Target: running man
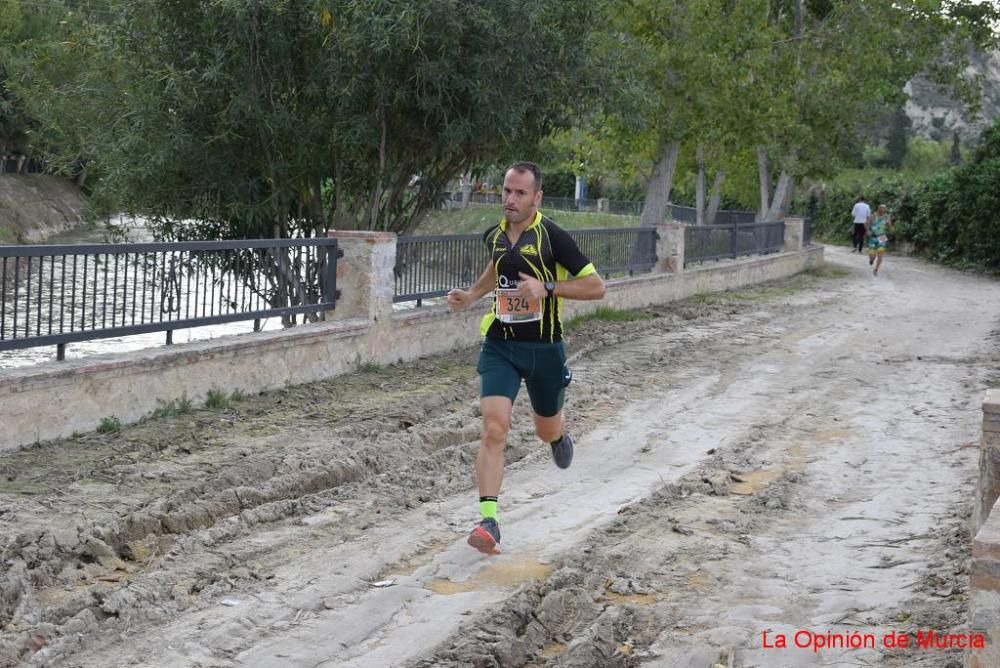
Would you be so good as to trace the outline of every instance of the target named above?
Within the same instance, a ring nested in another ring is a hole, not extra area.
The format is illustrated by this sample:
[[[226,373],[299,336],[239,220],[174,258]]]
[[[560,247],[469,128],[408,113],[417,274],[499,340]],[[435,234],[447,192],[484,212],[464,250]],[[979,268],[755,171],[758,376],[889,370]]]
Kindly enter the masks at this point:
[[[869,264],[874,266],[873,276],[877,276],[883,260],[883,256],[886,251],[889,231],[894,231],[894,224],[891,218],[886,212],[886,205],[879,205],[877,211],[866,226],[866,232],[868,236],[868,242]]]
[[[506,171],[502,192],[503,218],[483,235],[492,258],[477,282],[467,289],[453,289],[447,294],[451,310],[463,310],[492,291],[493,305],[479,325],[483,337],[477,368],[480,377],[482,428],[476,467],[482,521],[472,530],[467,543],[485,554],[497,554],[500,535],[497,517],[498,498],[504,470],[504,451],[511,424],[512,406],[523,378],[533,408],[535,432],[542,441],[551,445],[552,455],[558,468],[569,468],[573,457],[573,442],[564,425],[563,406],[565,389],[571,380],[562,339],[561,299],[597,300],[605,296],[605,283],[568,233],[538,211],[543,195],[541,170],[532,162],[517,162]]]

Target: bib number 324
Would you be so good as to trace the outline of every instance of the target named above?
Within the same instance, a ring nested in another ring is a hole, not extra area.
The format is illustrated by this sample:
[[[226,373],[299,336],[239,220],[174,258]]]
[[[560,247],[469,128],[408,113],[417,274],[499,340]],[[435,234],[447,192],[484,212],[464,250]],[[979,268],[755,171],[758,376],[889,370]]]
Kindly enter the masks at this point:
[[[501,322],[513,323],[537,321],[541,319],[541,304],[539,299],[523,297],[517,289],[496,289],[496,316]]]

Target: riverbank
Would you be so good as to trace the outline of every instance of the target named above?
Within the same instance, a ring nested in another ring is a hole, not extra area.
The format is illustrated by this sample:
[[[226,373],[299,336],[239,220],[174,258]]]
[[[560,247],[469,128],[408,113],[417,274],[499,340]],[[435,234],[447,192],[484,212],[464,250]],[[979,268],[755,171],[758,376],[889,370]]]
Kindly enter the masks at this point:
[[[86,202],[84,195],[73,182],[55,175],[0,175],[0,244],[23,244],[40,243],[53,236],[82,225]]]

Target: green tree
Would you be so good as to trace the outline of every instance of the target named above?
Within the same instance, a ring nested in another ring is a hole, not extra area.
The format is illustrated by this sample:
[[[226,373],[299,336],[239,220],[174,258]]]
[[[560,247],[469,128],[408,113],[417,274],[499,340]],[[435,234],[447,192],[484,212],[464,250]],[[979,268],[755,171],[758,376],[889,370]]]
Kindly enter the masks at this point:
[[[864,192],[873,203],[885,204],[897,222],[897,239],[910,242],[917,252],[933,260],[953,265],[983,268],[1000,272],[1000,221],[994,213],[1000,206],[1000,192],[995,185],[1000,182],[1000,120],[984,133],[970,157],[959,167],[937,171],[933,176],[915,178],[911,175],[899,175],[858,182],[842,182],[826,190],[813,220],[815,233],[827,239],[834,240],[843,239],[844,218],[858,192]]]
[[[110,54],[101,48],[100,29],[118,17],[107,0],[49,0],[42,2],[27,0],[9,0],[8,9],[20,3],[20,28],[13,39],[0,39],[0,70],[6,70],[7,75],[0,84],[0,97],[6,87],[8,99],[12,99],[18,131],[14,136],[22,151],[44,154],[50,163],[50,168],[76,178],[83,185],[88,160],[93,151],[94,139],[106,117],[106,104],[121,97],[120,80]]]
[[[953,134],[953,138],[949,158],[950,165],[958,165],[962,163],[962,158],[960,140],[958,133],[957,132]]]
[[[778,0],[769,4],[769,24],[778,38],[771,46],[772,65],[762,75],[762,90],[779,103],[780,112],[751,126],[760,140],[761,210],[768,219],[784,215],[796,177],[829,175],[846,157],[843,148],[851,146],[850,136],[886,103],[901,103],[904,83],[920,72],[964,95],[975,87],[961,75],[970,46],[988,43],[997,38],[989,27],[1000,13],[994,6],[974,7],[970,0],[903,0],[878,4],[861,0],[830,1]],[[768,154],[776,154],[780,174],[769,204],[765,186],[773,179],[765,161]]]
[[[44,148],[32,134],[38,125],[38,120],[29,110],[27,100],[18,90],[19,80],[25,76],[27,60],[24,53],[35,45],[47,43],[57,38],[57,19],[61,10],[57,5],[37,5],[33,3],[23,3],[19,0],[8,0],[0,5],[0,157],[10,153],[26,155],[40,152]]]
[[[587,40],[595,12],[590,4],[560,2],[468,3],[455,0],[261,0],[136,0],[115,5],[122,18],[76,48],[101,53],[74,87],[52,88],[47,101],[93,99],[95,87],[105,110],[101,120],[86,125],[93,133],[93,159],[102,177],[96,191],[104,205],[151,217],[156,230],[163,238],[224,238],[315,235],[334,227],[410,232],[441,195],[448,181],[462,173],[530,152],[541,138],[567,122],[570,112],[596,88]],[[50,125],[66,124],[65,117],[52,116]],[[107,89],[108,69],[115,86]]]
[[[893,117],[886,145],[887,151],[885,165],[894,169],[901,168],[907,156],[908,147],[911,134],[912,123],[904,108],[899,106]]]
[[[622,169],[636,175],[646,188],[642,224],[653,224],[662,220],[671,194],[678,165],[683,158],[681,144],[690,143],[696,146],[691,156],[700,173],[697,199],[704,204],[708,160],[731,154],[738,150],[746,88],[751,82],[768,38],[762,3],[721,0],[635,0],[616,4],[607,22],[609,42],[627,66],[630,78],[609,101],[596,132]],[[711,201],[716,201],[726,170],[724,165],[716,170]]]
[[[705,203],[709,164],[714,161],[717,187],[735,166],[745,166],[747,151],[755,156],[759,178],[760,217],[781,218],[787,209],[795,182],[799,177],[830,175],[841,163],[858,159],[858,128],[887,104],[902,102],[904,84],[917,73],[927,69],[936,79],[962,89],[961,64],[969,44],[982,42],[991,33],[982,29],[996,10],[969,11],[966,0],[905,0],[875,4],[866,0],[743,0],[632,0],[618,4],[607,23],[611,41],[631,65],[636,85],[621,89],[640,92],[611,103],[592,134],[612,134],[604,143],[642,165],[636,171],[647,186],[644,223],[659,221],[670,194],[683,143],[695,143],[696,202]]]

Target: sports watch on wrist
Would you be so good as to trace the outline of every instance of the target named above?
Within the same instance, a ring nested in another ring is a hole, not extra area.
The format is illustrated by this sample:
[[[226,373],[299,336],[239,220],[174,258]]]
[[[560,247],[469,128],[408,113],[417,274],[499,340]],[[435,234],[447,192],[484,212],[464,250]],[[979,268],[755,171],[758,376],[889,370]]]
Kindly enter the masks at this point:
[[[551,281],[547,281],[544,283],[544,287],[547,293],[548,298],[554,297],[555,283]]]

